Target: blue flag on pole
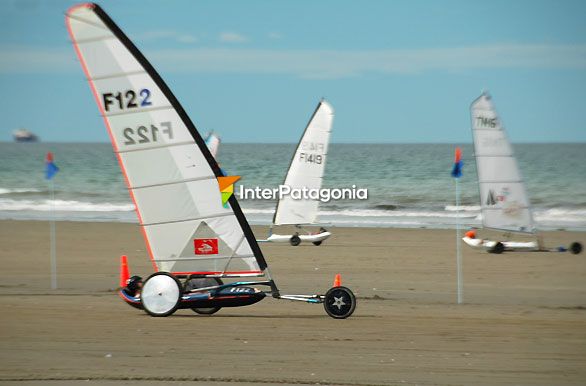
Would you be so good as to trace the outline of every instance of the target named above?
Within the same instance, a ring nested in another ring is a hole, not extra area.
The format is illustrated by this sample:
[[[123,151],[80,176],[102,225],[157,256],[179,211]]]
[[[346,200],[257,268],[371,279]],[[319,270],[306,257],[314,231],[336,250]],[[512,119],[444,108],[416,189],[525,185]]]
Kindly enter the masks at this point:
[[[46,162],[45,175],[48,180],[52,179],[54,176],[59,170],[59,168],[55,165],[53,155],[51,152],[48,152],[46,156]]]
[[[456,178],[460,178],[462,175],[462,170],[463,164],[461,150],[458,146],[455,150],[455,157],[454,164],[453,168],[451,172],[452,177]]]

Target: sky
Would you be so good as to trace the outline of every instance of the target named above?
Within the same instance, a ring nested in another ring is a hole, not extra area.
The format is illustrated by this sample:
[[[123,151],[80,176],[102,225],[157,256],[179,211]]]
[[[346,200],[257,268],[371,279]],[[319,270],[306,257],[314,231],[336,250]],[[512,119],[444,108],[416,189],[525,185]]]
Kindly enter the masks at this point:
[[[586,1],[402,1],[223,1],[141,1],[103,1],[99,3],[158,70],[202,133],[214,129],[225,142],[297,142],[314,108],[323,96],[336,108],[332,141],[343,143],[471,143],[469,105],[484,89],[490,92],[512,142],[586,142],[586,120],[583,113],[586,103]],[[108,137],[68,37],[64,23],[64,13],[73,1],[1,0],[0,5],[0,109],[0,141],[11,141],[11,131],[22,126],[40,135],[43,141],[108,142]]]

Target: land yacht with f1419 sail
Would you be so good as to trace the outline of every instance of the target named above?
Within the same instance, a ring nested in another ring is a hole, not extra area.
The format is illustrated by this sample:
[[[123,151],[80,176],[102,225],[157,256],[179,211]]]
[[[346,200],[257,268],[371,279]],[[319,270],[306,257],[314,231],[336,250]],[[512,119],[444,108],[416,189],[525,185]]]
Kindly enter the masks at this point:
[[[308,189],[317,190],[321,189],[325,168],[334,115],[334,111],[331,105],[322,99],[319,103],[308,123],[291,160],[283,185],[292,190]],[[315,225],[318,217],[319,200],[306,198],[295,199],[292,195],[287,195],[278,199],[268,239],[258,241],[269,242],[284,242],[296,246],[303,242],[310,242],[317,247],[324,241],[331,236],[331,232],[322,227],[316,232],[307,231],[304,226]],[[293,225],[301,232],[285,235],[273,233],[273,227],[282,225]]]

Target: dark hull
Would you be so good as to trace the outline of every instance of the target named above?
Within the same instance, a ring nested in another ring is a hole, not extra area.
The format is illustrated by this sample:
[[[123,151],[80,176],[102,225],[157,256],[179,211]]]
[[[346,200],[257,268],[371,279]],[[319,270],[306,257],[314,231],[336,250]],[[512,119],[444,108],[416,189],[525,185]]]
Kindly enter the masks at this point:
[[[250,305],[257,303],[265,298],[267,296],[262,292],[257,294],[251,295],[244,295],[232,297],[228,297],[228,296],[212,298],[208,300],[185,300],[181,302],[178,308],[182,309],[189,308],[204,308],[223,307],[238,307]]]
[[[179,303],[177,308],[180,309],[226,307],[238,307],[250,305],[257,303],[265,298],[266,294],[263,292],[257,292],[247,291],[247,293],[221,293],[225,291],[222,291],[214,296],[212,296],[209,292],[188,294],[183,295]],[[139,309],[143,309],[140,299],[140,297],[131,296],[124,290],[120,290],[119,293],[120,297],[128,304],[133,307]]]
[[[15,142],[22,143],[31,143],[38,142],[38,137],[34,136],[32,137],[14,137]]]

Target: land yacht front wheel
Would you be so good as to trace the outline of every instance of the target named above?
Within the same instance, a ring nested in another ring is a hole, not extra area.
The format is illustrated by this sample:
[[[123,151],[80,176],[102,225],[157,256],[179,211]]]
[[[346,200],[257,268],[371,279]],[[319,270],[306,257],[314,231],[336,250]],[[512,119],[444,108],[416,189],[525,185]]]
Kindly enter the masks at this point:
[[[293,246],[298,246],[301,242],[301,240],[299,236],[297,235],[293,235],[290,239],[290,244]]]
[[[503,243],[501,242],[497,242],[489,251],[490,253],[499,254],[503,253],[505,249],[505,247]]]
[[[177,278],[170,274],[165,272],[157,272],[148,277],[143,285],[141,293],[141,303],[145,311],[150,315],[156,317],[165,317],[174,313],[177,309],[182,295],[181,284]]]
[[[583,248],[581,243],[577,242],[573,242],[570,246],[570,248],[569,248],[572,254],[579,254],[581,253]]]

